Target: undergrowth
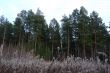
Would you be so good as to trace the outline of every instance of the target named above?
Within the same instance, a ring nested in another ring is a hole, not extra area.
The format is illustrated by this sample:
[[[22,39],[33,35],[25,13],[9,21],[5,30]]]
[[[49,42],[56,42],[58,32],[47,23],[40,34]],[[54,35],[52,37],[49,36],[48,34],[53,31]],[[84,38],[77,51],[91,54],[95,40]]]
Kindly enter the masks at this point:
[[[42,58],[39,58],[37,55],[36,57],[30,56],[25,57],[27,56],[23,57],[11,57],[10,59],[8,58],[9,59],[2,57],[0,59],[0,73],[110,73],[110,65],[105,63],[103,64],[100,62],[95,61],[91,59],[81,59],[80,57],[76,57],[70,56],[72,57],[67,57],[65,60],[61,61],[54,60],[52,61],[46,61]]]

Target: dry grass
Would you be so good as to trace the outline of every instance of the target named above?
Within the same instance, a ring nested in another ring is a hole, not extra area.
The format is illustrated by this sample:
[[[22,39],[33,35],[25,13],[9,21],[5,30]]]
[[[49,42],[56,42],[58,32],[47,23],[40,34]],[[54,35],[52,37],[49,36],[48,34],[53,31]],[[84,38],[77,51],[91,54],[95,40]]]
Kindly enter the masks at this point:
[[[61,62],[56,60],[52,61],[46,61],[41,58],[37,57],[27,56],[29,57],[12,57],[9,59],[3,58],[3,56],[0,60],[0,73],[110,73],[110,65],[106,64],[102,64],[99,62],[91,60],[78,58],[78,57],[76,58],[72,57],[68,57],[68,58]]]
[[[16,50],[12,52],[10,49],[8,52],[4,51],[3,56],[0,57],[0,73],[110,73],[110,65],[105,63],[106,64],[103,64],[99,62],[95,61],[91,59],[90,60],[86,59],[82,59],[78,57],[72,57],[74,56],[68,57],[64,60],[62,61],[53,60],[55,61],[45,61],[44,59],[37,57],[39,56],[33,57],[34,56],[30,54],[25,52],[20,52]]]

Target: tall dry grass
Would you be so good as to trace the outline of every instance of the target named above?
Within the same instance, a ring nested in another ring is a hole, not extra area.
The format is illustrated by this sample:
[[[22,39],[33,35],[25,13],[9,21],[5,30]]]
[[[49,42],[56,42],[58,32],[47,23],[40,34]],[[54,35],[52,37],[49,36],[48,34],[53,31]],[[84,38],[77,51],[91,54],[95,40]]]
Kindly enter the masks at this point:
[[[50,61],[46,61],[42,58],[39,58],[37,55],[36,57],[30,54],[25,52],[21,52],[21,53],[18,51],[16,50],[12,52],[11,51],[6,54],[2,54],[4,55],[0,57],[0,73],[110,73],[110,65],[106,63],[102,64],[103,63],[95,61],[92,59],[82,59],[79,57],[73,57],[75,56],[68,57],[62,61],[56,61],[58,60]],[[6,53],[5,51],[4,53]]]
[[[13,57],[10,59],[6,59],[2,57],[0,60],[0,73],[110,73],[110,65],[106,64],[103,64],[99,62],[91,60],[78,58],[70,57],[69,57],[63,61],[62,62],[60,61],[55,60],[53,61],[46,61],[41,58],[37,57],[27,57],[23,58],[25,57],[18,58]]]

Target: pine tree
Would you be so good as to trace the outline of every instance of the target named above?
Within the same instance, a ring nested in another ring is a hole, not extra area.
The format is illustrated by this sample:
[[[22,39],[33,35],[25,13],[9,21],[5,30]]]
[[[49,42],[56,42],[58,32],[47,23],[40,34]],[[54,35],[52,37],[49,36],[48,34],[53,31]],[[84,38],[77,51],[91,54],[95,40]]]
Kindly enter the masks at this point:
[[[49,28],[49,32],[50,42],[52,50],[52,54],[54,54],[52,56],[58,55],[55,53],[57,51],[57,47],[60,47],[60,38],[61,40],[60,33],[60,28],[59,24],[55,18],[53,18],[50,22]]]

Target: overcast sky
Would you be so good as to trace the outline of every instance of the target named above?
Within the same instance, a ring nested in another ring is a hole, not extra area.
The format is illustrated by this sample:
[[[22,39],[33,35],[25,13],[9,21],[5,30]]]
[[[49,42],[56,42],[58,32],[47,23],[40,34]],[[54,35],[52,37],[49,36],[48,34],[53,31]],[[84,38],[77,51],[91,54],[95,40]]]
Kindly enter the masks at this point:
[[[49,22],[50,24],[50,20],[53,18],[56,18],[58,21],[59,23],[60,21],[61,20],[63,15],[66,14],[67,16],[72,13],[72,11],[76,8],[80,9],[81,6],[83,6],[87,9],[89,14],[94,10],[99,13],[99,16],[102,17],[103,21],[108,25],[110,20],[110,0],[1,0],[0,3],[0,15],[3,15],[8,18],[8,20],[12,22],[12,20],[13,22],[18,13],[20,13],[20,11],[24,9],[25,10],[27,10],[32,9],[35,13],[37,10],[37,8],[41,8],[40,9],[44,14],[45,18],[48,24]]]

